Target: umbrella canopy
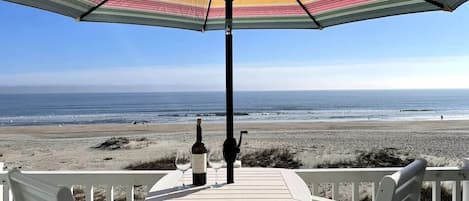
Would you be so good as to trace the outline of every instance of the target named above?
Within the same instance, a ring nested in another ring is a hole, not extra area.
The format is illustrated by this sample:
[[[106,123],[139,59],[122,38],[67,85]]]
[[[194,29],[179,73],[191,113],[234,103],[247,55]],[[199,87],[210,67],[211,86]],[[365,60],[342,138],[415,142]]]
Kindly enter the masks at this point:
[[[226,137],[223,147],[224,156],[227,163],[227,183],[233,183],[233,164],[239,151],[239,146],[233,136],[234,125],[233,98],[233,69],[232,46],[232,29],[320,29],[330,26],[351,22],[401,14],[440,10],[452,11],[468,0],[233,0],[211,0],[5,0],[12,2],[51,11],[74,18],[81,21],[110,22],[159,26],[201,31],[210,30],[225,30],[226,56]]]
[[[350,22],[387,16],[410,13],[439,10],[452,11],[468,0],[234,0],[233,5],[233,29],[317,29]],[[118,23],[140,24],[178,28],[201,31],[208,30],[225,30],[225,0],[219,0],[6,0],[8,1],[35,7],[47,10],[74,18],[81,21],[113,22]]]

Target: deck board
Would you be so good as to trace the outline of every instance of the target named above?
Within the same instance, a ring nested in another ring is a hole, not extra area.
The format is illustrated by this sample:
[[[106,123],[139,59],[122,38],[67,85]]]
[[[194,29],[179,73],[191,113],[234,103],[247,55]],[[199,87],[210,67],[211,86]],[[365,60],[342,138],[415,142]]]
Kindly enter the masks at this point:
[[[188,184],[192,183],[192,174],[189,170],[184,176],[179,175],[177,176],[173,175],[155,186],[150,192],[146,200],[149,201],[172,200],[177,201],[196,201],[200,200],[217,201],[226,200],[239,201],[243,200],[250,201],[280,201],[311,200],[309,189],[297,175],[291,170],[271,168],[240,168],[235,170],[235,184],[226,184],[226,170],[223,169],[218,172],[218,183],[223,184],[218,188],[210,188],[215,182],[215,172],[212,168],[208,170],[207,185],[199,187],[192,187],[182,190],[176,188],[184,183]]]

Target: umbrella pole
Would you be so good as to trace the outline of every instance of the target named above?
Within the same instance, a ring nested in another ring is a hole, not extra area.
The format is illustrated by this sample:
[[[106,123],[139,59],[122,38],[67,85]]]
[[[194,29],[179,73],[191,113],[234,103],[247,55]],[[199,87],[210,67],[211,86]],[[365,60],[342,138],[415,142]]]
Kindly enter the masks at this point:
[[[234,123],[233,100],[233,64],[232,41],[232,0],[225,0],[225,27],[226,57],[226,139],[224,143],[224,152],[225,160],[227,163],[227,183],[234,183],[234,171],[233,164],[236,159],[237,152],[236,149],[236,141],[233,136],[234,130]]]

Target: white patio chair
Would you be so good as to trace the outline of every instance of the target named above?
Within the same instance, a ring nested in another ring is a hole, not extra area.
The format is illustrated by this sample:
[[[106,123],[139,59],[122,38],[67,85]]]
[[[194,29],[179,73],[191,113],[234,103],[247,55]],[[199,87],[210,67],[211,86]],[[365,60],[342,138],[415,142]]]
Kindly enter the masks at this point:
[[[65,187],[60,187],[44,182],[23,174],[17,169],[12,169],[14,170],[9,171],[7,176],[9,185],[10,187],[15,201],[74,201],[71,191]]]
[[[420,159],[413,162],[397,172],[391,175],[388,175],[383,178],[380,183],[377,196],[377,201],[419,201],[422,184],[423,179],[427,163],[424,159]]]

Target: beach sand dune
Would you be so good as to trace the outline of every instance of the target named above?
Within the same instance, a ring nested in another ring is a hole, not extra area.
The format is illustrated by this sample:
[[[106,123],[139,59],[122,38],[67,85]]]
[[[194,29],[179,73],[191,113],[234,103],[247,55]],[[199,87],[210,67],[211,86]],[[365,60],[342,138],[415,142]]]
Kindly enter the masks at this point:
[[[136,162],[153,160],[165,156],[173,154],[177,148],[185,147],[189,149],[195,138],[195,125],[189,124],[152,124],[138,125],[116,124],[102,124],[98,125],[31,126],[0,127],[0,162],[4,162],[9,167],[21,167],[28,170],[116,170]],[[371,122],[273,122],[251,123],[236,123],[236,133],[243,129],[249,130],[249,134],[244,141],[242,152],[272,147],[285,147],[291,149],[304,163],[304,167],[308,168],[325,161],[342,160],[349,160],[353,158],[357,150],[369,150],[375,148],[394,148],[418,157],[422,156],[430,160],[433,165],[458,165],[464,157],[468,157],[469,143],[469,121],[411,121],[393,122],[389,121]],[[223,123],[204,123],[204,141],[209,148],[213,146],[221,146],[224,139],[225,128]],[[134,144],[112,151],[95,149],[91,148],[112,137],[126,137],[135,141],[140,138],[146,137],[145,144]]]

